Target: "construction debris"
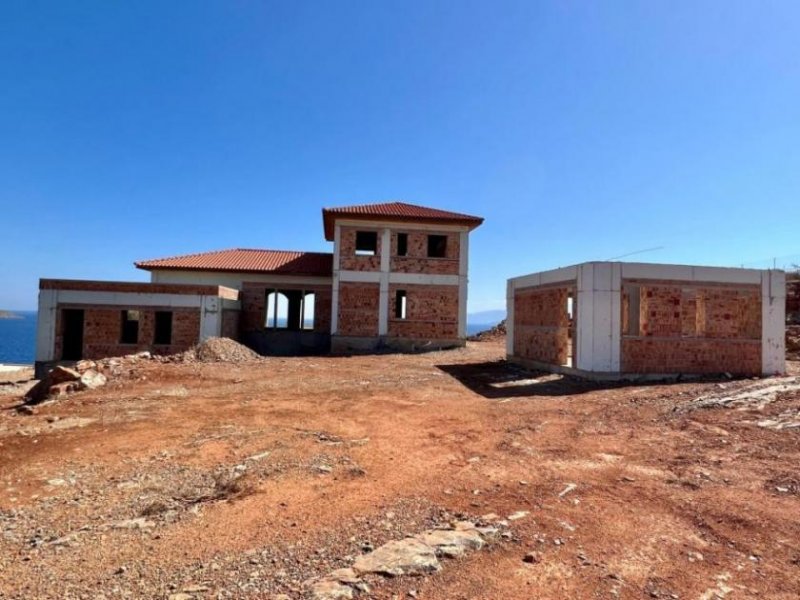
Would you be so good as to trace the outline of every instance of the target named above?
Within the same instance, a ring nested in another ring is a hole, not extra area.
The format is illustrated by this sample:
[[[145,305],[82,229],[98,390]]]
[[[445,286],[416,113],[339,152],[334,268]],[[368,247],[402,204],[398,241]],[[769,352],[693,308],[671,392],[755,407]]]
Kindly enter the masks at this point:
[[[708,395],[698,397],[687,405],[680,408],[687,410],[724,407],[735,408],[750,408],[760,409],[770,403],[775,401],[779,394],[800,391],[800,377],[781,377],[759,382],[731,392],[722,391]]]
[[[241,363],[262,360],[261,356],[249,348],[229,338],[216,337],[212,337],[207,339],[193,348],[178,356],[181,362],[199,362],[210,363],[214,362],[237,363]]]

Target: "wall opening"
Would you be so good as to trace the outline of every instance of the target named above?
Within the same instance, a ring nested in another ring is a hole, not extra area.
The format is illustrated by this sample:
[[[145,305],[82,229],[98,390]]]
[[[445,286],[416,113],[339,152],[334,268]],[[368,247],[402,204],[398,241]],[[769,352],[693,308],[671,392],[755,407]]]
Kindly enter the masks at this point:
[[[302,318],[301,329],[306,330],[314,330],[315,300],[315,292],[304,292],[302,299],[302,311],[301,309]]]
[[[154,345],[169,345],[172,343],[173,313],[172,311],[155,311],[154,334]]]
[[[363,256],[375,256],[377,253],[377,238],[378,240],[377,232],[371,231],[357,231],[356,235],[355,254]]]
[[[427,244],[427,256],[433,258],[442,258],[446,257],[447,245],[447,235],[428,235]]]
[[[397,256],[407,256],[408,252],[408,233],[397,233]]]
[[[62,312],[63,329],[62,346],[62,360],[81,360],[83,353],[84,313],[83,309],[64,309]]]
[[[139,310],[123,310],[121,313],[122,319],[120,341],[121,344],[137,344],[139,337],[139,325],[141,314]]]
[[[283,289],[285,290],[267,290],[266,305],[265,329],[283,329],[295,331],[306,331],[313,330],[315,326],[315,317],[316,293],[312,291]]]
[[[407,319],[407,294],[405,290],[397,290],[395,296],[395,318],[400,319]]]

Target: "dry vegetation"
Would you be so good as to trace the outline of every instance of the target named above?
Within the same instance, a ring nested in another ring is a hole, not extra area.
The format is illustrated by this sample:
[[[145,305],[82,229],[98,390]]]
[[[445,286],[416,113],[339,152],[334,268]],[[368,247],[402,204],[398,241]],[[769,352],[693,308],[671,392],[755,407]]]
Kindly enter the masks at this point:
[[[105,387],[71,394],[23,416],[13,409],[20,399],[2,387],[0,419],[0,598],[302,598],[310,595],[309,579],[349,566],[380,545],[460,519],[495,521],[514,514],[503,534],[479,551],[442,561],[442,570],[422,577],[371,578],[364,598],[479,599],[534,598],[796,598],[800,583],[800,400],[796,379],[615,386],[601,386],[517,370],[502,362],[502,341],[493,339],[458,351],[413,355],[272,359],[227,363],[146,361],[111,378]]]

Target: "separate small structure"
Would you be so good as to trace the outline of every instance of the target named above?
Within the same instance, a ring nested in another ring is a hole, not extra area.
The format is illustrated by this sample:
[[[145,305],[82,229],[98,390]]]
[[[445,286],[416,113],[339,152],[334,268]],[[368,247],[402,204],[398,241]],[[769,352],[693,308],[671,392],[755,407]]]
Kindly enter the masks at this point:
[[[36,364],[130,353],[144,349],[160,353],[179,352],[210,336],[222,335],[240,340],[261,354],[289,355],[363,350],[445,348],[465,345],[469,233],[484,221],[478,217],[399,202],[322,209],[325,238],[333,243],[333,253],[244,249],[231,249],[140,261],[135,266],[151,273],[151,283],[79,281],[41,279]]]
[[[786,293],[785,276],[782,271],[612,262],[591,262],[510,279],[507,285],[507,355],[510,360],[532,367],[598,379],[657,377],[691,374],[729,373],[739,375],[769,375],[785,373],[784,330]]]

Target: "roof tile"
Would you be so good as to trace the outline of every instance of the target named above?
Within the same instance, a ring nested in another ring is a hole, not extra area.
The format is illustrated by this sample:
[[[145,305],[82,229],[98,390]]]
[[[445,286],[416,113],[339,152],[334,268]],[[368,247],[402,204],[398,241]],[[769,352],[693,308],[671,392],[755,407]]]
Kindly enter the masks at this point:
[[[228,249],[223,250],[141,261],[135,263],[135,267],[146,270],[163,269],[209,271],[222,271],[283,274],[288,275],[305,275],[328,276],[332,275],[332,265],[333,255],[329,253],[251,249]]]
[[[474,228],[483,223],[483,218],[475,216],[395,201],[384,203],[328,208],[323,208],[323,219],[326,239],[332,241],[334,234],[334,222],[336,217],[348,217],[358,220],[381,218],[403,221],[415,221],[431,223],[463,224]]]

